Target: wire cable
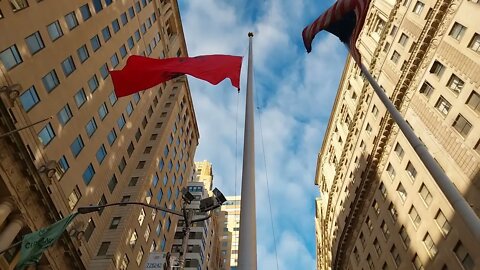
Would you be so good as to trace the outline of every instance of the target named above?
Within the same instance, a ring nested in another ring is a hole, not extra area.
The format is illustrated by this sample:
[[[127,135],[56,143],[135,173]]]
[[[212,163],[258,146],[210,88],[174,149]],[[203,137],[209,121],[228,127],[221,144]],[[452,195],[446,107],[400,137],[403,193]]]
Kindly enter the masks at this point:
[[[272,232],[274,241],[275,255],[276,260],[277,270],[279,270],[278,258],[277,245],[276,235],[275,232],[273,218],[270,193],[269,182],[266,158],[264,143],[263,132],[261,119],[260,114],[258,116],[259,122],[262,149],[264,165],[265,167],[265,175],[267,187],[267,192],[269,205],[269,209],[271,222]],[[260,113],[260,110],[258,106],[256,110]]]

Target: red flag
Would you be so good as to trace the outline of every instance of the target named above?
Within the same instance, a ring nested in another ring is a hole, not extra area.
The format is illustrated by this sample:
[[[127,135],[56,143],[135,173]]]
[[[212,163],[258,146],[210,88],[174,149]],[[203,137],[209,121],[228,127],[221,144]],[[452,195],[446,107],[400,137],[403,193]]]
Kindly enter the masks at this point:
[[[227,78],[231,80],[232,85],[238,89],[242,61],[242,57],[238,56],[224,55],[208,55],[193,57],[182,57],[163,59],[155,59],[136,55],[132,55],[128,59],[125,67],[121,70],[114,70],[110,71],[111,76],[114,86],[115,93],[119,97],[130,95],[149,88],[182,75],[187,74],[209,82],[215,85]]]
[[[313,39],[318,32],[325,30],[335,35],[348,46],[353,58],[360,64],[361,58],[359,53],[355,45],[364,23],[370,0],[337,0],[337,2],[303,30],[302,34],[305,47],[308,53],[310,52]]]

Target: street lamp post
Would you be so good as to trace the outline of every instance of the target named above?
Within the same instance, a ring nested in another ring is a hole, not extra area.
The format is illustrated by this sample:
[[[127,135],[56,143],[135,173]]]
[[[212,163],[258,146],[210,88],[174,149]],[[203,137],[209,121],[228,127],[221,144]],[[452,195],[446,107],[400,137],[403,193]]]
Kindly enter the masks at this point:
[[[188,209],[187,207],[195,198],[187,189],[183,188],[182,191],[182,212],[155,205],[148,204],[140,202],[128,202],[112,203],[103,205],[79,207],[77,210],[79,214],[85,214],[95,212],[107,207],[121,205],[140,205],[182,217],[184,219],[184,223],[182,243],[182,249],[178,260],[179,266],[178,264],[179,269],[183,270],[185,263],[185,256],[187,252],[190,230],[193,223],[200,222],[208,219],[212,216],[211,213],[201,218],[193,219],[194,212],[193,209]],[[226,200],[223,194],[216,188],[213,191],[214,196],[200,200],[200,208],[198,212],[202,213],[206,213],[220,207]],[[167,269],[174,266],[170,264],[170,260],[166,260]]]

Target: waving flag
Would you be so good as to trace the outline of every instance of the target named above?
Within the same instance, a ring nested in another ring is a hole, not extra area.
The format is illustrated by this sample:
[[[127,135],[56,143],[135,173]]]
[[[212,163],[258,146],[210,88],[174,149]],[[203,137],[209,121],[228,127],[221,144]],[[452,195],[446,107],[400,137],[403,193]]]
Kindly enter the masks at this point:
[[[16,270],[21,270],[25,268],[31,264],[35,264],[39,262],[43,253],[47,248],[51,246],[58,240],[65,230],[68,225],[75,217],[78,213],[75,212],[64,218],[49,226],[33,232],[28,234],[23,237],[21,247],[20,254],[20,258],[16,266]]]
[[[355,45],[364,23],[370,0],[337,0],[337,2],[325,12],[321,15],[312,23],[305,28],[302,33],[304,44],[307,52],[311,52],[312,48],[312,42],[316,34],[323,30],[325,30],[337,36],[341,41],[347,45],[353,58],[360,64],[361,59],[360,55]]]
[[[231,80],[232,85],[238,89],[242,61],[242,57],[229,55],[208,55],[193,57],[180,57],[164,59],[156,59],[134,55],[131,55],[128,59],[125,67],[121,70],[114,70],[110,72],[116,95],[119,97],[130,95],[149,88],[182,75],[187,74],[209,82],[215,85],[227,78]]]

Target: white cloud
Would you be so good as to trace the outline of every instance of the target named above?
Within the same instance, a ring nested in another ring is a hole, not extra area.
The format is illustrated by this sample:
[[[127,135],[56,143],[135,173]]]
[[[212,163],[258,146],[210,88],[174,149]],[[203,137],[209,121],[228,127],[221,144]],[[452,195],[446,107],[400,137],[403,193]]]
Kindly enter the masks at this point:
[[[267,171],[270,190],[274,227],[277,234],[278,263],[281,269],[315,269],[314,197],[319,195],[314,182],[316,160],[344,64],[346,51],[335,37],[320,35],[314,44],[313,53],[306,55],[301,39],[301,30],[312,19],[312,7],[321,12],[330,3],[323,3],[323,8],[315,1],[266,0],[258,6],[245,1],[211,0],[196,1],[181,1],[183,26],[190,56],[219,53],[245,55],[248,44],[247,32],[253,30],[255,34],[254,41],[255,87],[257,103],[256,120],[256,173],[258,269],[276,269],[275,253],[271,226],[266,177]],[[213,86],[193,78],[189,78],[200,134],[200,141],[195,160],[210,160],[214,167],[214,183],[227,195],[240,194],[245,92],[238,95],[228,82]],[[242,90],[246,83],[246,61],[244,61],[241,80]],[[263,134],[263,147],[260,130]]]

